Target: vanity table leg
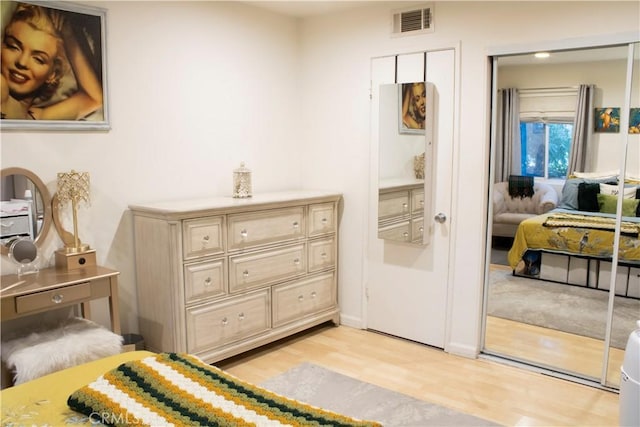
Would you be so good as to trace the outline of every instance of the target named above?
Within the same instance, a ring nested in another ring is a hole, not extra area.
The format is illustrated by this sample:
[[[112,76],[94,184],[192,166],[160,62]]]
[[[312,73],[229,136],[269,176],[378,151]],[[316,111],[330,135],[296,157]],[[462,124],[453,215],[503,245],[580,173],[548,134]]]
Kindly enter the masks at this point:
[[[110,277],[110,290],[109,305],[112,331],[117,334],[121,334],[121,329],[119,315],[119,307],[118,303],[119,299],[118,294],[118,281],[117,276]]]
[[[81,308],[81,314],[82,318],[89,320],[91,320],[91,316],[90,301],[88,301],[80,304]]]

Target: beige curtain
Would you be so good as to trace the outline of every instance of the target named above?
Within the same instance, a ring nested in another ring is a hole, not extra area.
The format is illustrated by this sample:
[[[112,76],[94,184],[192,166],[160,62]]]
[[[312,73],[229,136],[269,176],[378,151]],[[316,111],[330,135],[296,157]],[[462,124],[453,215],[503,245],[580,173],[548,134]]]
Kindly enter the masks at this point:
[[[593,116],[592,116],[595,85],[591,84],[581,84],[579,87],[577,101],[575,119],[574,117],[573,135],[567,172],[567,177],[574,172],[585,172],[588,148],[592,133],[593,125]]]
[[[495,182],[506,182],[511,174],[521,175],[521,148],[520,139],[519,96],[517,88],[506,88],[499,90],[498,95],[496,141],[496,147]]]

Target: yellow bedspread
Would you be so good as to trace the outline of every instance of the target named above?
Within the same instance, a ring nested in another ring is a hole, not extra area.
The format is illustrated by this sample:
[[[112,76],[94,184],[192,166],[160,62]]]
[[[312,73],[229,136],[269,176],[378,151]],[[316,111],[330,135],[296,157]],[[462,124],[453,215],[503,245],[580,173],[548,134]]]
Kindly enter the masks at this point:
[[[93,426],[89,418],[70,409],[67,404],[67,399],[73,392],[89,383],[106,372],[128,361],[138,360],[155,354],[147,351],[135,351],[122,353],[50,374],[29,382],[5,389],[0,393],[1,421],[2,426],[22,425],[29,426],[35,425],[40,426],[63,426],[68,425]]]
[[[548,227],[543,225],[548,218],[553,215],[553,210],[551,212],[533,217],[521,222],[517,230],[513,245],[508,254],[508,260],[511,268],[515,269],[527,250],[543,250],[551,252],[573,255],[578,255],[606,259],[611,258],[614,244],[614,233],[610,230],[573,226]],[[619,247],[619,260],[634,263],[640,262],[640,237],[631,235],[621,235]]]

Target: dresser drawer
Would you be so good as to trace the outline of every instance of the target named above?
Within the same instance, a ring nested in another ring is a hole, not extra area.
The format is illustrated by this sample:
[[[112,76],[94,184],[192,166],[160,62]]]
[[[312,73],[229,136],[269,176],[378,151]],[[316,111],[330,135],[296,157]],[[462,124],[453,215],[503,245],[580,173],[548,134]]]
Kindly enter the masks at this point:
[[[424,189],[415,189],[411,191],[411,208],[413,214],[423,212],[425,203],[424,198],[425,194]]]
[[[309,206],[309,237],[312,237],[328,233],[336,232],[336,211],[334,203],[325,203],[323,204],[314,204]]]
[[[337,304],[336,295],[336,283],[334,273],[331,272],[288,284],[278,285],[273,287],[273,326],[276,327],[291,321],[297,320],[302,317],[322,311],[333,307]]]
[[[229,262],[229,289],[231,293],[269,284],[278,281],[295,277],[306,272],[306,253],[304,244],[299,244],[290,246],[243,255],[238,255],[230,257]]]
[[[409,203],[410,205],[409,191],[397,191],[393,192],[379,194],[378,215],[378,219],[387,219],[395,217],[401,217],[410,213]]]
[[[388,239],[398,241],[404,241],[409,242],[410,238],[411,226],[409,220],[390,224],[384,226],[380,226],[378,232],[378,237],[382,239]]]
[[[205,298],[222,295],[226,293],[226,259],[219,259],[215,260],[184,265],[184,275],[185,297],[187,303]]]
[[[245,214],[233,214],[228,216],[228,230],[229,250],[246,248],[283,241],[304,238],[305,234],[304,207],[293,207],[295,208],[278,209],[261,211]]]
[[[16,297],[16,310],[17,314],[44,309],[49,309],[78,302],[91,296],[91,282],[82,283],[58,288],[49,291],[45,291]]]
[[[331,237],[332,238],[321,239],[308,242],[308,268],[309,272],[317,271],[335,266],[337,250],[335,238]]]
[[[26,235],[30,235],[29,219],[29,215],[22,215],[18,216],[7,216],[0,218],[0,236],[5,237],[25,234]]]
[[[225,299],[224,301],[204,304],[188,308],[186,312],[187,334],[187,352],[196,353],[237,341],[268,330],[271,326],[270,317],[270,297],[269,290],[267,289],[237,297]]]
[[[412,219],[412,241],[417,242],[421,243],[423,239],[424,233],[424,219],[423,217],[420,217]]]
[[[183,254],[185,260],[224,253],[224,219],[221,215],[216,217],[208,217],[199,219],[185,220],[183,223]]]

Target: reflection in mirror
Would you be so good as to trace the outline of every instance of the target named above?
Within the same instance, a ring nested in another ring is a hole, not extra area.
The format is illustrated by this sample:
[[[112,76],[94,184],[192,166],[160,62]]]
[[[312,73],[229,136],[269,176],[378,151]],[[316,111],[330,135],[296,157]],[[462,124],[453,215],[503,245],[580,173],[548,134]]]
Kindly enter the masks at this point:
[[[400,84],[388,84],[380,86],[379,127],[379,162],[378,237],[382,239],[421,245],[428,243],[429,239],[428,227],[425,226],[425,218],[430,216],[431,177],[432,173],[433,87],[432,83],[419,82]]]
[[[17,237],[9,241],[6,245],[8,247],[9,257],[14,263],[18,265],[18,276],[21,276],[25,274],[37,273],[39,269],[36,262],[38,258],[38,249],[31,237]]]
[[[33,240],[36,244],[40,244],[46,236],[51,225],[51,201],[49,193],[43,182],[31,171],[20,168],[7,168],[2,170],[1,176],[0,225],[1,223],[0,248],[2,254],[9,255],[7,243],[19,237],[27,237]]]
[[[535,176],[535,183],[544,183],[553,187],[558,195],[558,207],[547,214],[532,211],[532,220],[519,219],[511,236],[493,236],[488,272],[484,352],[602,384],[617,388],[628,330],[626,324],[634,325],[640,308],[640,284],[635,285],[629,264],[612,273],[611,260],[615,254],[613,232],[594,229],[594,225],[557,224],[562,219],[558,214],[581,215],[582,221],[605,215],[597,196],[616,187],[617,177],[605,176],[611,170],[615,176],[620,170],[620,158],[624,155],[621,132],[598,127],[596,112],[607,107],[623,107],[629,87],[625,83],[628,46],[624,45],[557,52],[551,52],[550,62],[536,61],[531,54],[498,57],[495,62],[493,94],[499,95],[499,89],[515,88],[519,111],[515,118],[522,133],[511,146],[514,150],[511,159],[516,165],[506,174],[522,175]],[[574,175],[567,180],[562,173],[552,176],[550,162],[563,144],[554,147],[552,137],[562,139],[562,133],[552,133],[553,125],[566,122],[573,134],[583,128],[587,139],[583,167],[572,167],[569,156],[563,160],[566,170]],[[610,282],[612,275],[620,277],[620,288],[616,284],[608,371],[605,367],[605,340],[608,333]],[[592,103],[584,111],[585,122],[580,129],[579,114],[581,85],[593,85]],[[499,199],[505,194],[497,194],[492,182],[492,213],[489,228],[500,212]],[[534,156],[528,150],[539,138],[542,156]],[[500,177],[499,157],[492,164],[493,176]],[[588,209],[586,203],[589,190],[596,202]],[[635,159],[626,158],[637,170],[639,155],[635,150]],[[637,253],[629,258],[640,266],[640,257]],[[540,160],[545,160],[540,169],[530,168]],[[498,135],[492,141],[492,149],[497,151]],[[574,95],[574,102],[561,102]],[[530,226],[537,231],[529,233],[525,230]],[[495,111],[494,118],[505,118]],[[498,130],[499,124],[494,122],[491,126]],[[534,225],[535,220],[546,226]],[[572,119],[566,121],[568,111]],[[579,171],[588,174],[579,177]],[[632,102],[638,103],[637,95]]]

